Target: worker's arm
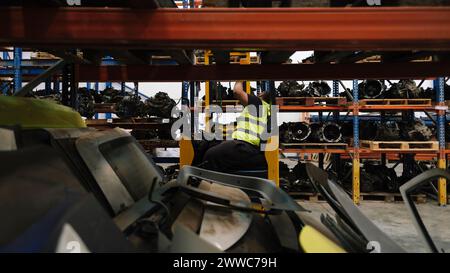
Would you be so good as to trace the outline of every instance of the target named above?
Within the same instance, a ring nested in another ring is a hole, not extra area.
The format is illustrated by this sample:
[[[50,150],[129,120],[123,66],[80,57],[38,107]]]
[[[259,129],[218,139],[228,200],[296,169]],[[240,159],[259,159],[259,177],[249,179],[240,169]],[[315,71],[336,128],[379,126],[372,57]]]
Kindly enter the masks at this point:
[[[234,97],[240,101],[240,102],[243,106],[247,106],[248,104],[248,94],[245,92],[243,82],[236,82],[233,89]]]

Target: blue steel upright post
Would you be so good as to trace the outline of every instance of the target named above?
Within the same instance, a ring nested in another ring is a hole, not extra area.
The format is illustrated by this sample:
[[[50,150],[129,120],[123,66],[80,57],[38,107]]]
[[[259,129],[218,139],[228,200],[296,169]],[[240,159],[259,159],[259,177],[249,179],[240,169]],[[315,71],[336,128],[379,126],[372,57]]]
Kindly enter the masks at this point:
[[[16,92],[22,88],[22,77],[21,68],[22,54],[22,50],[23,49],[15,47],[17,48],[14,48],[14,62],[13,60],[14,68],[14,86],[15,92]]]
[[[341,158],[340,154],[334,154],[333,157],[334,163],[333,165],[336,173],[339,173],[340,171],[341,162]],[[339,81],[335,80],[333,82],[333,97],[339,97]],[[333,114],[334,122],[338,123],[339,121],[340,113],[339,111],[335,111]]]
[[[434,81],[434,85],[436,93],[436,100],[439,108],[437,112],[438,126],[439,152],[438,167],[445,170],[447,166],[446,165],[446,157],[445,153],[446,145],[445,133],[446,119],[446,111],[444,110],[445,104],[445,78],[441,77]],[[447,206],[447,191],[446,187],[447,181],[443,177],[438,180],[438,200],[440,206]]]
[[[99,83],[97,82],[96,81],[94,85],[95,93],[98,94],[99,94]],[[98,112],[97,114],[96,112],[94,118],[97,119],[99,118]]]
[[[105,88],[112,88],[112,82],[106,82],[105,84]],[[105,117],[106,119],[110,119],[112,118],[112,114],[110,113],[105,113]]]
[[[354,147],[353,160],[353,167],[352,192],[353,200],[355,204],[360,204],[360,161],[359,148],[360,144],[359,137],[359,91],[358,80],[354,80],[353,83],[353,142]]]

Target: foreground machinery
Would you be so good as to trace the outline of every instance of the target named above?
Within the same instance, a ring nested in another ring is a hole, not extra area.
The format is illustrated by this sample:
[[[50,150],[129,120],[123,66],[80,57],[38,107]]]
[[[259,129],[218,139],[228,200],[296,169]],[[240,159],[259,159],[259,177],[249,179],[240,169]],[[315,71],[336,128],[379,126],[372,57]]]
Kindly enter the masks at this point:
[[[365,252],[374,250],[367,247],[370,241],[378,241],[383,252],[405,252],[362,214],[346,193],[327,177],[327,173],[311,165],[305,165],[306,171],[315,188],[324,196],[335,211],[336,217],[324,214],[319,223],[310,218],[309,213],[269,180],[214,172],[187,166],[181,170],[176,180],[168,180],[132,136],[120,129],[102,131],[86,128],[78,113],[66,107],[40,100],[5,97],[0,97],[0,118],[2,141],[0,145],[0,196],[1,200],[0,213],[2,220],[0,239],[0,252],[260,252]],[[450,178],[449,174],[440,170],[432,170],[404,185],[401,190],[406,201],[407,194],[416,186],[438,176]],[[431,251],[438,251],[433,242],[428,240],[426,230],[421,229],[420,220],[415,214],[415,220]],[[414,204],[408,203],[408,207],[414,213]]]

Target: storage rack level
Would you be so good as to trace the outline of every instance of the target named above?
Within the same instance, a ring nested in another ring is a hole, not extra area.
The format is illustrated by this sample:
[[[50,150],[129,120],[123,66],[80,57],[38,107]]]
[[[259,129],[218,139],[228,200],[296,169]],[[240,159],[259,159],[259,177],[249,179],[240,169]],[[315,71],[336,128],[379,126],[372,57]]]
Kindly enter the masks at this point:
[[[445,136],[445,113],[448,108],[445,103],[444,98],[444,88],[445,82],[444,78],[439,78],[434,82],[435,86],[437,102],[433,105],[430,100],[392,100],[387,103],[382,103],[378,100],[358,100],[358,80],[353,80],[353,96],[354,100],[346,105],[335,105],[331,106],[327,105],[280,105],[280,112],[318,112],[321,117],[325,112],[334,113],[334,120],[339,121],[340,113],[352,113],[353,121],[353,146],[344,148],[339,148],[333,149],[329,147],[324,148],[316,147],[304,147],[308,144],[298,144],[304,148],[285,147],[281,144],[280,153],[311,154],[319,154],[319,165],[323,167],[323,156],[325,153],[337,155],[340,158],[353,160],[353,199],[355,204],[359,204],[361,199],[360,186],[360,159],[383,159],[400,160],[402,154],[412,154],[416,160],[438,160],[438,167],[443,169],[447,168],[446,159],[449,155],[450,150],[446,149]],[[436,112],[438,119],[437,142],[432,142],[422,143],[427,146],[419,145],[414,145],[421,143],[414,142],[401,143],[396,142],[397,145],[389,149],[367,147],[367,142],[363,142],[363,148],[359,137],[359,112],[383,112],[390,111],[403,112],[407,111],[418,112]],[[447,204],[446,179],[439,179],[438,184],[438,197],[439,205],[443,206]],[[339,93],[339,85],[338,81],[333,81],[333,96],[337,97]],[[404,148],[407,146],[414,149],[412,151]]]

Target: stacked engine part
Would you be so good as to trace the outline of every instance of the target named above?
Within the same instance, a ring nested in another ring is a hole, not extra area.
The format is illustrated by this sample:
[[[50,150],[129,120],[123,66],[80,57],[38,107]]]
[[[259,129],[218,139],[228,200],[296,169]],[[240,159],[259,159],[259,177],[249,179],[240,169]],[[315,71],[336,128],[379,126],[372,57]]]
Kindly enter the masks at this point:
[[[411,121],[388,121],[384,122],[364,121],[360,121],[360,139],[372,141],[430,141],[435,135],[434,130],[426,125],[422,120],[417,118]],[[350,121],[349,122],[341,123],[342,127],[341,131],[344,136],[345,141],[349,141],[353,136],[353,125]]]
[[[314,190],[308,175],[306,171],[306,163],[298,162],[291,170],[286,163],[279,161],[280,179],[280,187],[287,192],[314,192]]]
[[[287,123],[283,123],[280,127],[280,138],[281,142],[286,143],[300,143],[304,142],[315,143],[337,143],[343,141],[343,136],[341,130],[341,126],[338,124],[333,122],[319,123],[313,123],[309,124],[304,122],[291,122]]]
[[[312,82],[307,86],[300,84],[296,81],[283,81],[279,86],[277,90],[277,96],[282,97],[321,97],[328,96],[331,92],[331,88],[326,81]]]
[[[171,116],[172,109],[176,106],[176,102],[172,99],[171,99],[167,93],[163,92],[158,92],[156,95],[146,100],[145,105],[145,115],[166,118],[170,118]]]
[[[147,114],[145,110],[144,103],[143,103],[138,95],[130,95],[124,97],[120,101],[116,102],[116,113],[118,117],[122,118],[141,117],[145,117]]]
[[[415,81],[411,80],[401,80],[397,83],[394,83],[385,93],[385,98],[400,99],[409,99],[422,98],[420,97],[426,96],[424,91],[423,88],[418,87]]]
[[[95,101],[93,94],[95,94],[94,90],[92,90],[85,88],[79,88],[78,91],[78,105],[77,110],[80,114],[80,115],[85,117],[87,118],[91,118],[95,113],[94,107]]]
[[[381,81],[375,80],[368,80],[359,84],[359,89],[358,87],[359,94],[359,98],[362,99],[376,99],[382,97],[384,92],[385,92],[386,87]]]
[[[117,103],[121,101],[124,97],[120,90],[115,89],[111,87],[108,87],[103,90],[100,94],[98,94],[91,89],[92,94],[94,94],[96,104],[97,103]]]
[[[383,81],[373,80],[369,80],[361,82],[358,86],[358,93],[360,99],[420,99],[418,98],[426,99],[430,99],[435,100],[436,96],[436,92],[431,88],[424,89],[418,86],[414,80],[404,79],[396,83],[392,83],[392,84],[389,88],[385,85]],[[345,97],[349,100],[352,100],[352,90],[348,89],[346,90],[348,91],[340,93],[340,96]],[[445,100],[450,99],[450,86],[446,85],[446,96]]]
[[[277,96],[280,97],[300,97],[304,96],[303,91],[304,87],[305,89],[305,84],[300,84],[296,81],[283,81],[279,86],[277,89]]]
[[[319,82],[313,82],[308,85],[304,90],[305,94],[310,97],[319,97],[328,96],[331,92],[331,87],[325,81],[321,81]]]
[[[385,192],[396,193],[399,191],[399,187],[404,183],[402,179],[398,177],[396,171],[392,168],[376,163],[370,161],[366,161],[362,166],[360,172],[360,188],[361,192],[367,193],[374,192]],[[330,175],[337,178],[337,179],[343,186],[347,190],[352,190],[352,164],[349,162],[343,162],[338,173],[329,170]]]
[[[309,124],[304,122],[291,122],[287,123],[283,123],[280,127],[280,138],[283,143],[296,143],[303,142],[307,140],[311,134],[311,128]]]

